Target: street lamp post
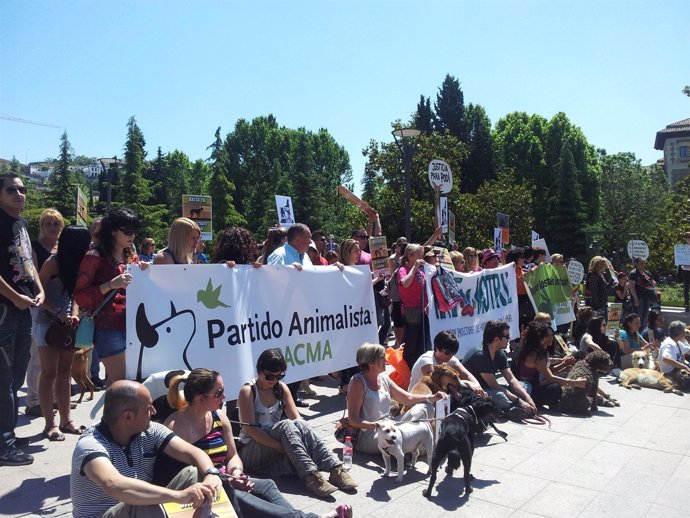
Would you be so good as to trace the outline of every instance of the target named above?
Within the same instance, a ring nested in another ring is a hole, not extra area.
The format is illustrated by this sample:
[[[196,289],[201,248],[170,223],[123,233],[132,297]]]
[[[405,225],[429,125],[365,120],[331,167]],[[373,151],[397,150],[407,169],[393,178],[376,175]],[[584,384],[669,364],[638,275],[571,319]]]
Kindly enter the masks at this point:
[[[391,131],[396,143],[401,153],[403,160],[403,170],[405,177],[405,236],[409,242],[411,239],[411,202],[410,198],[411,194],[411,167],[413,148],[407,141],[408,139],[418,137],[422,132],[415,128],[402,128]]]
[[[110,158],[99,158],[99,162],[100,162],[104,172],[107,176],[108,183],[107,198],[107,209],[109,210],[111,207],[111,197],[112,175],[112,166],[117,165],[121,163],[116,156]],[[108,168],[105,166],[108,165]]]

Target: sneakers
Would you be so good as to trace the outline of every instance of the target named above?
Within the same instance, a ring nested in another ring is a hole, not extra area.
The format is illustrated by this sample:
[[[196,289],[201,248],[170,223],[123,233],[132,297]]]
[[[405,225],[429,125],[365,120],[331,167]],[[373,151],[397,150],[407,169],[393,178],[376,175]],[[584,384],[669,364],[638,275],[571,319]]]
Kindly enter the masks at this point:
[[[15,441],[14,444],[15,448],[19,448],[20,449],[29,446],[30,442],[30,439],[26,437],[23,438],[15,437]]]
[[[33,456],[25,453],[21,450],[15,447],[11,447],[6,450],[0,454],[0,466],[19,466],[32,464],[34,460]]]
[[[357,484],[346,469],[341,464],[331,470],[329,478],[329,482],[338,488],[338,489],[346,491],[355,489],[357,486]]]
[[[326,481],[319,471],[314,471],[305,477],[305,484],[308,490],[309,490],[319,498],[324,498],[337,490],[337,487]]]

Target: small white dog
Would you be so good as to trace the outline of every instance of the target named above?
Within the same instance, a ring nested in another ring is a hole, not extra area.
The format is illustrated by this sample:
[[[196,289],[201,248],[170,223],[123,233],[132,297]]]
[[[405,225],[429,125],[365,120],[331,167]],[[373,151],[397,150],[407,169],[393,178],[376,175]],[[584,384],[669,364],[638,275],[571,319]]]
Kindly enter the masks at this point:
[[[395,457],[397,462],[397,482],[402,482],[404,470],[404,453],[412,453],[412,467],[416,464],[421,449],[425,449],[427,462],[430,466],[430,461],[433,450],[433,438],[431,428],[427,422],[407,422],[397,423],[389,419],[384,419],[376,423],[378,446],[383,456],[385,466],[384,477],[390,475],[391,463],[391,456]]]

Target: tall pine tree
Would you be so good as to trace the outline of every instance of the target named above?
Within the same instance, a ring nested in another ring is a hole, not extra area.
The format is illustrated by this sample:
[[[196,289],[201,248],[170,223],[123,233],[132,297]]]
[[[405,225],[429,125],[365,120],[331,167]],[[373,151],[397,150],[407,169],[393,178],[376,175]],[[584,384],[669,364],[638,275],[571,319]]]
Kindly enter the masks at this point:
[[[48,189],[46,197],[47,203],[58,210],[68,221],[74,219],[76,206],[75,197],[75,193],[77,186],[76,174],[69,169],[73,156],[73,152],[68,138],[67,131],[64,131],[60,140],[60,150],[58,160],[48,181]]]
[[[562,146],[559,160],[555,170],[555,184],[552,197],[549,204],[548,211],[549,244],[551,251],[561,253],[567,257],[573,256],[582,258],[585,253],[585,239],[584,230],[585,216],[580,211],[582,200],[578,178],[578,172],[572,150],[572,143],[570,139],[566,139]]]
[[[467,127],[465,117],[464,95],[460,87],[460,82],[455,78],[449,74],[447,74],[439,90],[435,104],[434,104],[436,116],[436,130],[442,133],[446,131],[457,138],[462,142],[467,142]]]
[[[215,133],[215,140],[207,149],[211,149],[210,164],[211,175],[209,185],[209,192],[212,198],[213,208],[213,227],[215,233],[229,226],[245,225],[247,220],[236,210],[233,201],[233,194],[235,191],[235,186],[228,178],[226,165],[228,158],[223,141],[220,135],[221,128],[219,126]]]
[[[414,127],[420,130],[425,134],[428,135],[433,132],[435,127],[437,124],[437,119],[431,107],[430,98],[423,95],[421,95],[414,118]]]
[[[491,130],[491,122],[482,106],[470,103],[467,108],[468,146],[469,153],[467,158],[463,163],[461,174],[462,179],[461,184],[462,192],[475,193],[480,186],[486,181],[493,179],[496,171]]]

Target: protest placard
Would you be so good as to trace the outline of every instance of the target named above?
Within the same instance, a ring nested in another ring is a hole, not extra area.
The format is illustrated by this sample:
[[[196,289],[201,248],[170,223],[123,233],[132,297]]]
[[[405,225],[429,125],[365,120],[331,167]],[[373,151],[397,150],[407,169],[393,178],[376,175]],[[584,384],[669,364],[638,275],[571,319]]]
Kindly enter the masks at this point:
[[[88,220],[87,199],[86,195],[85,195],[78,186],[75,193],[76,217],[76,225],[79,226],[88,227]]]
[[[290,196],[275,195],[277,213],[279,226],[287,228],[296,223],[293,205]]]
[[[449,210],[448,213],[448,243],[451,245],[455,244],[456,240],[456,233],[455,235],[456,227],[456,218],[453,212]]]
[[[630,258],[633,259],[638,257],[646,260],[649,256],[649,250],[648,246],[644,241],[640,240],[630,240],[627,244],[627,252]]]
[[[510,226],[510,216],[499,212],[497,215],[497,227],[502,228],[502,244],[507,245],[510,241],[510,234],[509,230]]]
[[[439,201],[437,213],[437,224],[441,227],[444,234],[448,233],[448,227],[449,229],[448,220],[448,197],[439,197]]]
[[[568,323],[576,319],[572,305],[572,296],[571,283],[566,269],[563,265],[557,267],[550,264],[542,264],[537,268],[525,273],[523,277],[528,295],[536,312],[544,312],[550,314],[556,326]]]
[[[674,262],[676,266],[685,265],[690,265],[690,245],[674,245]]]
[[[340,184],[337,189],[338,194],[346,200],[359,208],[368,215],[372,215],[375,213],[374,209],[346,188]]]
[[[579,261],[572,259],[568,264],[568,275],[573,285],[577,285],[583,282],[585,271],[584,266]]]
[[[543,249],[546,253],[546,257],[545,262],[550,264],[551,260],[551,255],[550,255],[548,247],[544,238],[540,238],[538,239],[533,241],[532,243],[532,247],[535,248],[539,248]]]
[[[428,174],[429,181],[432,189],[439,189],[440,193],[445,194],[449,193],[451,191],[453,182],[452,173],[449,165],[445,161],[438,159],[434,159],[429,163]]]
[[[197,223],[200,228],[201,234],[201,240],[208,241],[213,240],[212,217],[212,200],[211,196],[199,195],[182,195],[182,216],[191,219]]]
[[[622,313],[622,303],[608,303],[608,312],[606,328],[606,335],[610,336],[614,336],[616,331],[619,330]]]
[[[493,248],[496,253],[500,254],[502,249],[503,239],[503,229],[499,228],[494,228],[493,243]]]
[[[391,274],[388,262],[388,254],[387,241],[385,236],[378,237],[369,237],[369,248],[372,260],[372,270],[375,276],[382,274],[387,275]]]
[[[126,333],[127,337],[126,374],[127,379],[143,379],[152,373],[166,370],[210,367],[219,371],[224,378],[226,394],[237,395],[243,383],[256,376],[255,363],[262,351],[276,347],[281,349],[288,364],[286,382],[301,380],[354,366],[356,349],[364,342],[378,343],[377,329],[370,268],[366,266],[345,267],[342,273],[333,265],[297,271],[294,267],[265,265],[258,269],[242,264],[229,269],[225,265],[177,265],[141,270],[136,266],[131,269],[133,280],[127,291]]]
[[[237,514],[231,504],[225,491],[221,490],[213,499],[204,501],[200,506],[196,507],[191,503],[186,504],[182,504],[171,502],[162,504],[167,518],[237,518]]]

